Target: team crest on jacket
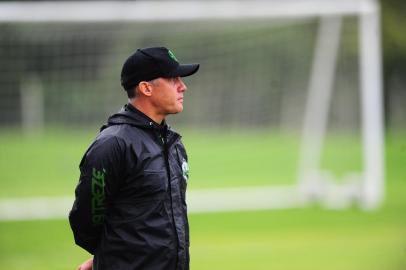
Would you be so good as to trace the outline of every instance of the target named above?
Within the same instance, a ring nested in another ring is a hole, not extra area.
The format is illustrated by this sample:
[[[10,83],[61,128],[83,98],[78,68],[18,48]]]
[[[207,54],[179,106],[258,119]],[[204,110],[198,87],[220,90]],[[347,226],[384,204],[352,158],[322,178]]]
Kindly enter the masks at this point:
[[[189,176],[189,167],[187,161],[184,159],[183,158],[182,165],[182,170],[184,179],[187,181]]]

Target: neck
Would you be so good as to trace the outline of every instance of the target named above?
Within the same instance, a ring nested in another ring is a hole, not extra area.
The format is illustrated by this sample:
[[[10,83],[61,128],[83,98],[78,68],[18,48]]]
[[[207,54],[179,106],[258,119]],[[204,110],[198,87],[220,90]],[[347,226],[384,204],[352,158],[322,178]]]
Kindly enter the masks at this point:
[[[165,118],[166,117],[155,112],[154,108],[148,103],[144,102],[143,103],[141,99],[130,99],[129,102],[132,106],[146,115],[150,118],[155,122],[159,124],[161,124]]]

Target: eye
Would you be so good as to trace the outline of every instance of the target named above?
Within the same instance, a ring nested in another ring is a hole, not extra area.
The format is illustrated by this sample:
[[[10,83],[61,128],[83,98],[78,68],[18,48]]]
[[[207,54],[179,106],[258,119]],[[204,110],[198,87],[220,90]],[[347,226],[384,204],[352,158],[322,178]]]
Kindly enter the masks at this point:
[[[169,82],[173,84],[176,84],[177,80],[178,82],[178,77],[172,77],[174,78],[169,78]]]

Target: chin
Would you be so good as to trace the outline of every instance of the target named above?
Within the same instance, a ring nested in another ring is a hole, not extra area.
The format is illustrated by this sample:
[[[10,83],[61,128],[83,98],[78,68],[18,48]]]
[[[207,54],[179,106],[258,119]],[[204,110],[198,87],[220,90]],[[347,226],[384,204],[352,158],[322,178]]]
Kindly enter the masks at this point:
[[[183,107],[179,107],[181,108],[176,108],[170,111],[169,114],[175,114],[179,113],[183,111]]]
[[[183,111],[183,106],[180,106],[176,108],[176,113],[179,113]]]

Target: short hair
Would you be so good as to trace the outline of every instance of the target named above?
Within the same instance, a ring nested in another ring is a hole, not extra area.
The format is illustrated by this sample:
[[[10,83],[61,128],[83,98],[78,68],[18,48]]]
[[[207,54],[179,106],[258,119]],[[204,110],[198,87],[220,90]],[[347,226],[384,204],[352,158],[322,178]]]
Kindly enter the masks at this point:
[[[127,89],[126,90],[128,98],[134,98],[136,95],[136,87],[132,87]]]
[[[124,90],[128,93],[127,94],[128,98],[135,98],[137,94],[135,93],[137,93],[137,89],[138,85],[131,87],[127,89]],[[148,83],[155,84],[157,79],[159,78],[154,78],[156,79],[153,79],[149,81],[147,81]]]

